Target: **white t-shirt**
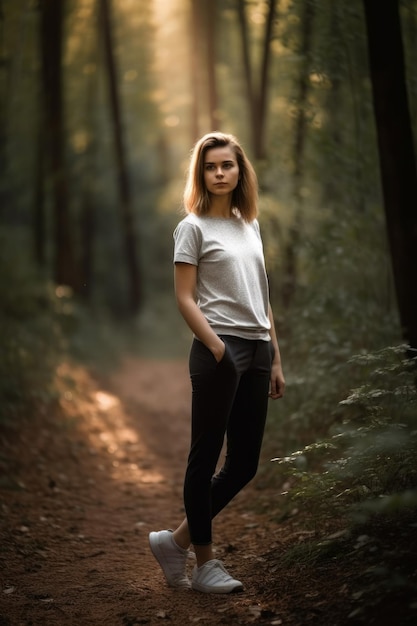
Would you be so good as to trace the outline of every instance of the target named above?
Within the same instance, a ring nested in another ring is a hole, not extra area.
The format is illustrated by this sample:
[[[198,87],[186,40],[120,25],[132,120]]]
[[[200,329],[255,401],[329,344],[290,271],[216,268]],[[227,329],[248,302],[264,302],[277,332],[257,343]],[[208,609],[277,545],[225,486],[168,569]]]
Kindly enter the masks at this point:
[[[270,323],[268,315],[269,293],[261,236],[257,220],[248,223],[238,216],[227,219],[189,214],[178,225],[174,232],[174,263],[182,262],[197,266],[197,303],[213,330],[219,335],[232,335],[249,339],[270,340]]]

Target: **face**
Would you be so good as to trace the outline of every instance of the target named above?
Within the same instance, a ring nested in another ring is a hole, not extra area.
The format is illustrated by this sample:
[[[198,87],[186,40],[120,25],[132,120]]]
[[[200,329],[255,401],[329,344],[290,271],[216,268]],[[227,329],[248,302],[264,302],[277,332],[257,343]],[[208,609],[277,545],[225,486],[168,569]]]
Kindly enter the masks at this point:
[[[239,169],[234,150],[229,146],[212,148],[206,151],[204,161],[204,182],[209,193],[219,196],[230,194],[236,188],[239,178]]]

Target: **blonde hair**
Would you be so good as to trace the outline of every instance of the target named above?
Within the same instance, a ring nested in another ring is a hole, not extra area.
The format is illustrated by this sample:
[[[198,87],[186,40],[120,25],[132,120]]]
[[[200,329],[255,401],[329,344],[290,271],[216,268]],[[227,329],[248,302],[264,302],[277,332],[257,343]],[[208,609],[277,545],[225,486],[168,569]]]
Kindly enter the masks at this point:
[[[228,146],[233,149],[239,168],[239,180],[232,196],[232,207],[237,208],[244,220],[251,223],[258,215],[258,184],[256,174],[242,147],[233,135],[219,132],[213,132],[205,135],[197,141],[191,154],[190,164],[183,197],[185,212],[203,215],[209,211],[210,199],[204,180],[204,166],[205,154],[209,149]]]

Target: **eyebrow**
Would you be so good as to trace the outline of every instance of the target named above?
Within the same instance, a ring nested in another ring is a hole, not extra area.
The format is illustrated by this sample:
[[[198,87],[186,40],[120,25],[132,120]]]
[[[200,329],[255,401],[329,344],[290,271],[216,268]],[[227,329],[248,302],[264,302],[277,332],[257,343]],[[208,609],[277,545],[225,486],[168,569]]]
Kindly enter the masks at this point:
[[[231,163],[233,164],[236,161],[230,160],[225,160],[220,163],[224,164]],[[215,162],[207,161],[205,161],[205,165],[215,165]]]

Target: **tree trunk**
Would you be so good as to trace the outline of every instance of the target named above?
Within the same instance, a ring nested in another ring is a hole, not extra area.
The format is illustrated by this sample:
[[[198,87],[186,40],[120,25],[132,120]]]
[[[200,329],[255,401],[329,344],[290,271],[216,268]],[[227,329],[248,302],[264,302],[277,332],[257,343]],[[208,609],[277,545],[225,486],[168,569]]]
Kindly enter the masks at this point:
[[[51,180],[53,201],[54,263],[54,277],[57,284],[68,285],[78,292],[79,286],[79,278],[76,266],[71,230],[68,200],[68,190],[66,168],[64,152],[64,115],[63,111],[62,66],[64,0],[41,0],[41,48],[45,127],[47,154],[47,165]]]
[[[257,141],[257,137],[259,133],[258,122],[258,118],[256,114],[256,103],[255,90],[253,82],[253,75],[250,54],[250,50],[248,30],[245,8],[245,0],[238,0],[237,3],[238,19],[240,27],[240,33],[242,49],[243,64],[245,80],[247,100],[249,109],[249,118],[251,129],[251,140],[253,153],[255,154],[255,148]]]
[[[84,157],[83,180],[82,179],[83,196],[80,222],[81,258],[80,262],[81,268],[81,283],[82,287],[81,292],[85,300],[90,300],[93,292],[94,260],[94,247],[96,231],[96,214],[93,189],[96,172],[95,171],[95,165],[97,128],[95,128],[95,117],[94,113],[97,103],[95,96],[97,89],[96,72],[89,77],[87,101],[87,118],[89,118],[90,138]]]
[[[93,282],[93,247],[95,236],[95,230],[96,224],[94,206],[91,195],[91,191],[88,187],[84,189],[80,228],[81,232],[81,293],[85,300],[90,300],[92,294]]]
[[[302,27],[301,55],[303,60],[302,68],[299,74],[298,91],[296,98],[297,114],[295,119],[293,157],[294,166],[293,177],[294,215],[285,252],[285,261],[283,295],[283,308],[288,310],[294,298],[298,277],[298,247],[302,237],[303,221],[303,199],[301,188],[304,171],[304,158],[307,121],[306,111],[309,82],[311,45],[314,15],[314,4],[307,1],[304,6],[304,13]]]
[[[213,0],[209,3],[204,0],[192,0],[190,5],[191,17],[190,43],[191,49],[190,61],[191,67],[191,80],[192,102],[191,125],[192,143],[200,136],[200,127],[203,114],[204,116],[204,126],[207,131],[219,130],[219,119],[218,115],[219,103],[216,75],[216,35],[217,13],[217,1]],[[204,106],[199,105],[202,101]]]
[[[97,94],[98,90],[98,72],[95,68],[87,77],[85,109],[85,117],[87,124],[89,139],[83,156],[82,179],[81,183],[82,191],[82,203],[79,228],[80,232],[81,252],[80,256],[81,276],[81,293],[85,300],[89,301],[93,295],[94,285],[94,271],[95,267],[94,246],[96,238],[97,221],[96,216],[96,199],[94,190],[96,181],[99,175],[97,171],[97,138],[100,134],[99,126],[96,113],[98,104]],[[91,36],[89,61],[90,67],[98,68],[99,64],[98,17],[98,6],[96,2],[93,15],[94,23],[93,36]]]
[[[241,38],[243,63],[252,136],[252,147],[255,160],[266,159],[265,136],[265,131],[267,118],[268,80],[271,55],[271,44],[276,13],[276,0],[269,0],[268,4],[269,8],[265,26],[259,84],[255,86],[253,78],[252,65],[250,55],[250,47],[248,29],[245,7],[245,0],[238,0],[237,7]]]
[[[4,174],[7,170],[7,134],[6,130],[7,124],[6,104],[7,84],[7,71],[6,69],[8,61],[6,54],[4,40],[4,20],[5,22],[4,15],[3,0],[0,0],[0,75],[1,81],[0,104],[0,171]],[[7,205],[7,192],[4,183],[0,185],[0,213]]]
[[[271,45],[276,12],[276,0],[268,0],[269,8],[265,27],[265,31],[263,43],[263,50],[260,77],[259,95],[256,101],[257,105],[255,114],[258,120],[258,133],[255,139],[255,159],[266,159],[265,135],[267,116],[268,88],[269,84],[269,71],[271,56]]]
[[[190,58],[192,104],[191,111],[191,143],[194,144],[200,136],[200,73],[199,69],[201,66],[201,40],[202,42],[200,11],[198,0],[191,0],[190,7],[191,15],[190,20],[191,24],[190,35],[190,45],[191,49]]]
[[[331,82],[331,87],[325,98],[325,107],[328,118],[327,126],[329,130],[329,134],[331,149],[330,175],[325,176],[322,185],[322,192],[323,202],[325,206],[335,203],[339,197],[340,181],[344,171],[344,163],[343,154],[341,154],[340,147],[343,143],[342,134],[342,129],[343,119],[340,114],[345,115],[343,106],[342,81],[340,73],[340,67],[343,60],[343,47],[337,47],[338,42],[342,40],[343,36],[340,26],[340,20],[337,11],[337,0],[332,0],[330,7],[330,16],[329,31],[326,31],[325,35],[331,45],[336,52],[330,55],[328,60],[329,74]],[[327,159],[324,164],[327,166]]]
[[[45,218],[45,201],[44,184],[45,180],[44,169],[44,147],[43,142],[45,125],[43,118],[43,108],[41,104],[37,123],[38,125],[37,142],[36,149],[37,155],[35,167],[35,187],[33,213],[33,256],[38,267],[41,268],[45,267],[46,259]]]
[[[209,108],[210,130],[220,130],[218,112],[219,106],[217,85],[215,68],[216,64],[216,47],[215,43],[217,15],[217,4],[216,0],[211,0],[210,3],[206,2],[205,7],[206,16],[205,17],[205,29],[207,46],[206,47],[206,62],[208,82],[208,98]]]
[[[405,22],[403,22],[405,30],[404,34],[405,48],[409,54],[409,67],[413,68],[417,67],[417,17],[415,9],[415,5],[411,4],[407,8],[405,15]],[[415,133],[417,128],[417,97],[410,97],[410,114]]]
[[[112,34],[110,8],[110,0],[100,0],[100,10],[104,44],[104,49],[113,127],[113,131],[117,172],[124,240],[124,249],[126,256],[127,267],[130,291],[130,309],[132,313],[137,313],[142,303],[141,279],[138,260],[135,228],[131,197],[131,188],[127,169],[126,154],[123,137],[120,100],[117,81],[116,60],[115,62]]]
[[[388,238],[390,246],[393,271],[403,337],[413,350],[417,348],[417,173],[405,77],[404,57],[399,9],[397,0],[386,0],[382,3],[375,0],[364,0],[368,45],[369,60],[379,152],[381,176]]]

